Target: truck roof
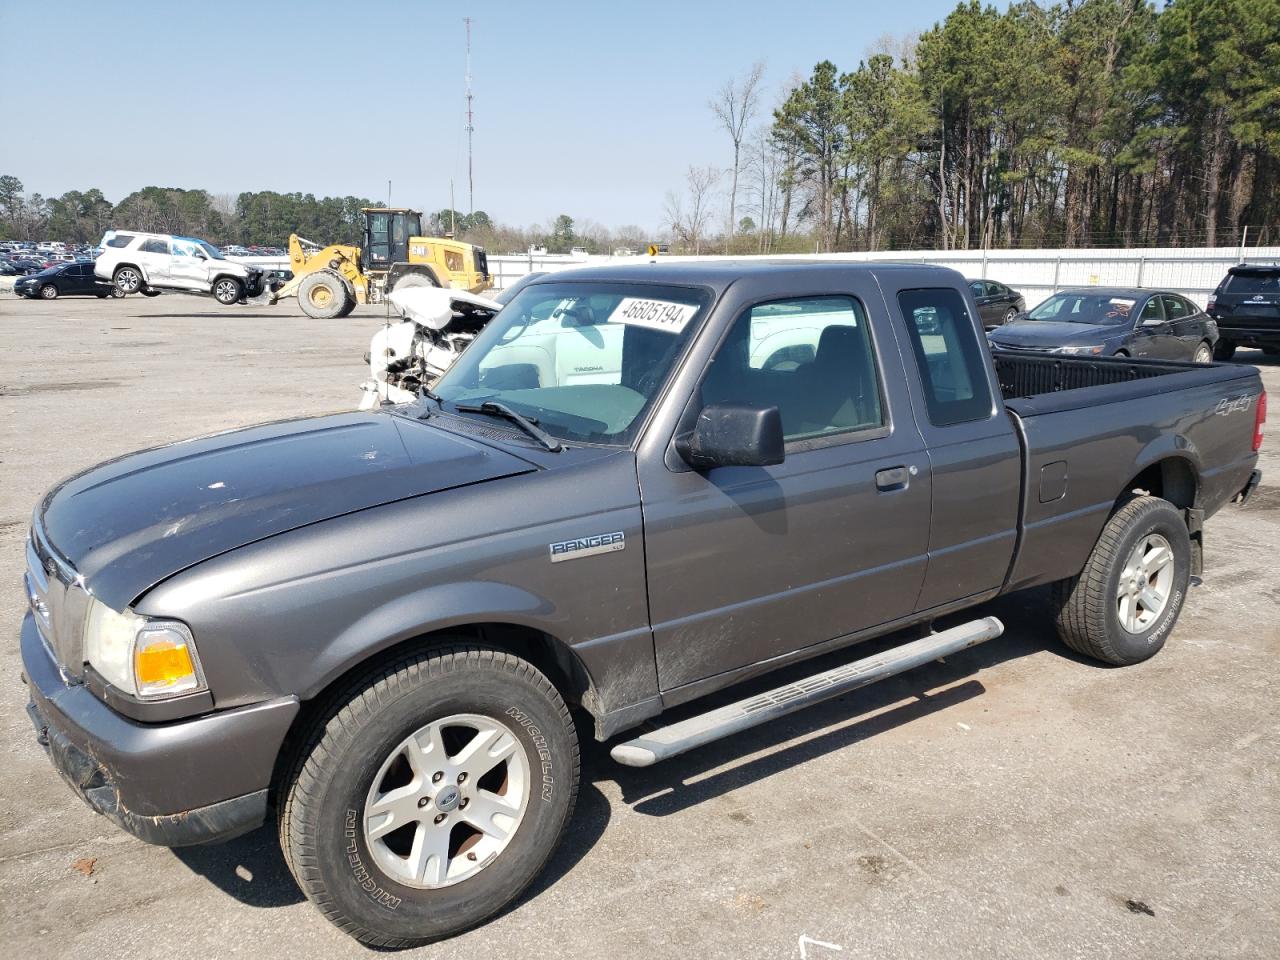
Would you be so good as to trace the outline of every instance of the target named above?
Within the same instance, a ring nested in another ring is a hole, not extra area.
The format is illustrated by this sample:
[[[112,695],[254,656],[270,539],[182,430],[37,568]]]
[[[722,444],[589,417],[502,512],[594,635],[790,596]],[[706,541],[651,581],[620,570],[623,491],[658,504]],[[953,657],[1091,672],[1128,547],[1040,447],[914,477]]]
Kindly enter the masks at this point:
[[[872,274],[905,273],[933,277],[935,283],[944,277],[950,282],[964,283],[962,276],[952,269],[930,264],[877,261],[844,261],[789,259],[745,259],[674,262],[652,262],[604,265],[571,269],[553,272],[535,282],[542,283],[569,281],[603,281],[626,282],[642,281],[677,285],[694,284],[710,287],[720,293],[736,280],[751,276],[771,275],[792,277],[812,273],[836,273],[853,271]]]

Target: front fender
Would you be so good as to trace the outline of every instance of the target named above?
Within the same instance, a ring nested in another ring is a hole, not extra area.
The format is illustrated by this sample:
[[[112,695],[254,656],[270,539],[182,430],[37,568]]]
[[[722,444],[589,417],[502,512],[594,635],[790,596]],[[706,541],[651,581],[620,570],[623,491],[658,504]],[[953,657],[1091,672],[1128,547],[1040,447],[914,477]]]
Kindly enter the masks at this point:
[[[475,623],[501,623],[527,627],[541,631],[555,607],[550,602],[511,584],[473,582],[437,584],[400,596],[360,617],[318,651],[305,685],[299,692],[300,699],[310,699],[347,671],[385,650],[413,637]]]

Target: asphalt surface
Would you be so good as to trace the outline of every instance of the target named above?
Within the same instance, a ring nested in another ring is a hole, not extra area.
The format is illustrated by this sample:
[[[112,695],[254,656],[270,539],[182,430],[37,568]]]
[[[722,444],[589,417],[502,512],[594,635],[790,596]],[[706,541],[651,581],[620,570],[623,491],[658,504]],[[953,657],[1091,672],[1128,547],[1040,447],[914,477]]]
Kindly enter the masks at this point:
[[[988,605],[1008,626],[1002,639],[645,771],[617,767],[600,745],[585,744],[583,786],[574,824],[545,876],[517,906],[479,930],[411,953],[415,957],[788,958],[817,957],[1264,958],[1280,956],[1280,582],[1280,492],[1280,424],[1263,448],[1264,487],[1246,508],[1228,507],[1207,525],[1206,569],[1163,653],[1137,668],[1108,669],[1071,655],[1056,640],[1039,592]],[[12,957],[359,957],[369,952],[331,927],[301,898],[266,828],[226,845],[175,851],[138,843],[89,810],[54,774],[25,715],[16,638],[23,609],[23,538],[39,494],[70,472],[134,449],[265,420],[354,408],[378,309],[366,308],[344,321],[307,321],[293,304],[220,308],[212,301],[176,295],[118,300],[0,301],[0,618],[12,640],[0,648],[0,937]],[[1243,350],[1237,360],[1261,365],[1272,397],[1280,397],[1280,362]]]

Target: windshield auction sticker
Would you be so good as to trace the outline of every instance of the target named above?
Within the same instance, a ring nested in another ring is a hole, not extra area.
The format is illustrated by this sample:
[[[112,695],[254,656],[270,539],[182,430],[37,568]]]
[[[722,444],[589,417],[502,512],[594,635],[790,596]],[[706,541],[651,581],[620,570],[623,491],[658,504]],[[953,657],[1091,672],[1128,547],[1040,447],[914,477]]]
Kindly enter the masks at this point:
[[[698,311],[698,306],[667,301],[625,297],[618,304],[608,318],[608,322],[644,327],[678,334],[683,331],[688,322]]]

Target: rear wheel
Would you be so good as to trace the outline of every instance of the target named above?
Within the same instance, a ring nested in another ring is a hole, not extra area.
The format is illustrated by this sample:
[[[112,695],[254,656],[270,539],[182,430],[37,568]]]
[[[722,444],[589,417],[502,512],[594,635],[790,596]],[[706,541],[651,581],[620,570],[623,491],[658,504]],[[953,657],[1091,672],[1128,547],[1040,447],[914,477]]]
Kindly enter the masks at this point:
[[[1193,358],[1193,362],[1204,364],[1212,362],[1213,358],[1213,351],[1208,342],[1202,342],[1197,347]]]
[[[348,297],[354,302],[354,293],[349,291],[345,280],[337,274],[327,270],[321,270],[306,276],[299,285],[297,296],[304,313],[314,319],[330,319],[345,315],[341,312],[346,308]]]
[[[304,892],[330,920],[365,944],[403,948],[452,935],[485,920],[512,902],[544,868],[571,814],[577,790],[579,744],[565,703],[546,677],[526,661],[502,651],[470,645],[454,645],[405,657],[352,684],[314,726],[283,789],[278,825],[286,861]]]
[[[1231,359],[1236,351],[1236,345],[1231,341],[1224,339],[1219,339],[1215,345],[1213,351],[1213,359],[1223,361]]]
[[[143,289],[143,280],[139,271],[131,266],[120,266],[113,275],[113,281],[118,289],[124,294],[132,294]]]
[[[1017,315],[1017,311],[1011,307],[1006,313],[1004,317],[1004,324],[1011,324]]]
[[[215,298],[221,305],[228,306],[237,303],[243,295],[244,287],[240,280],[230,277],[222,277],[215,281],[212,292]]]
[[[48,300],[52,300],[57,298],[59,294],[57,287],[52,284],[44,284],[39,290],[39,296],[43,299]]]
[[[1162,648],[1181,610],[1189,583],[1191,552],[1188,531],[1177,509],[1164,499],[1142,495],[1129,500],[1109,519],[1081,574],[1054,585],[1057,632],[1066,645],[1077,652],[1112,665],[1131,665],[1151,657]]]

